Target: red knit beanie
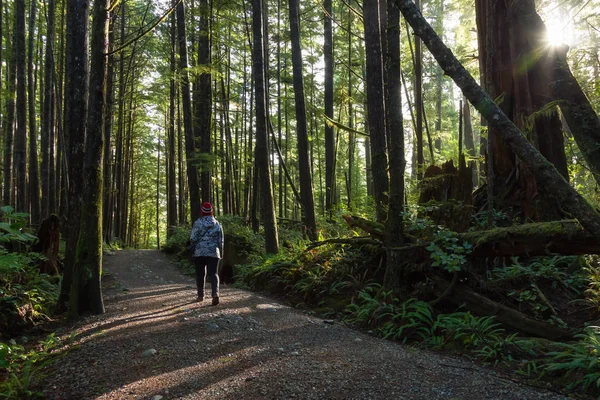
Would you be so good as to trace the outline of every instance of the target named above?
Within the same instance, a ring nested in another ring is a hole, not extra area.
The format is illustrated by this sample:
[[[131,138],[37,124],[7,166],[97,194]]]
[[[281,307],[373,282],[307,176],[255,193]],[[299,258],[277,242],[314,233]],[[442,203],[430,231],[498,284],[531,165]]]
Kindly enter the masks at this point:
[[[205,202],[202,204],[201,211],[201,215],[204,216],[212,215],[213,213],[213,208],[211,203],[209,202]]]

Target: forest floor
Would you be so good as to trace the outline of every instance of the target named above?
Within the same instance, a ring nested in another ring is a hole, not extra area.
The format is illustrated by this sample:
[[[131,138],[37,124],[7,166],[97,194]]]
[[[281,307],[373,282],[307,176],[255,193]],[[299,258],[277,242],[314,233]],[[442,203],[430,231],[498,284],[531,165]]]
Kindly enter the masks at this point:
[[[294,309],[259,294],[224,286],[220,289],[221,304],[213,307],[209,299],[197,304],[193,278],[182,275],[166,254],[151,250],[127,250],[103,257],[107,274],[103,281],[106,309],[105,315],[87,317],[59,332],[67,344],[65,353],[46,372],[41,389],[48,399],[324,399],[566,399],[562,395],[540,388],[525,385],[493,369],[482,367],[463,358],[448,356],[380,339],[347,327],[337,321],[320,319],[309,313]]]

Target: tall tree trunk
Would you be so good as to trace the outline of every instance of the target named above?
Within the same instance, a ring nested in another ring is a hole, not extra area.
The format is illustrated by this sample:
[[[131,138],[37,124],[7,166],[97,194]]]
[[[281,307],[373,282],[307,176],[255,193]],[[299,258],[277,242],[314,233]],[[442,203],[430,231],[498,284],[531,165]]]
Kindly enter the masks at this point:
[[[423,145],[423,106],[422,83],[422,50],[421,39],[417,36],[415,36],[415,58],[414,63],[415,83],[414,87],[415,95],[416,132],[417,162],[416,168],[417,172],[417,176],[421,179],[423,174],[424,162]],[[421,9],[421,0],[416,0],[415,3],[417,8]]]
[[[170,38],[171,42],[170,53],[170,68],[171,76],[169,90],[170,95],[168,129],[168,150],[169,152],[167,172],[168,176],[167,201],[167,236],[170,237],[178,222],[177,215],[176,177],[175,166],[175,151],[176,147],[175,130],[176,76],[176,49],[175,45],[176,41],[176,25],[175,16],[172,12],[171,17]]]
[[[443,43],[420,13],[411,0],[395,0],[404,17],[412,27],[416,34],[422,38],[430,51],[448,76],[454,81],[471,103],[486,119],[492,128],[497,129],[498,133],[526,167],[534,174],[540,185],[553,189],[548,195],[574,216],[588,232],[600,239],[600,215],[577,191],[573,189],[560,173],[525,137],[515,125],[487,94],[482,89],[456,58],[452,52]]]
[[[435,147],[438,151],[441,151],[441,142],[442,120],[442,107],[443,85],[443,70],[437,65],[435,65],[435,69],[436,113],[435,129],[436,133],[435,143]],[[435,10],[435,23],[433,26],[436,31],[443,37],[443,29],[444,7],[444,0],[438,0],[432,5],[437,6]]]
[[[405,164],[402,107],[400,69],[400,13],[393,0],[387,0],[387,34],[388,60],[386,72],[387,78],[388,105],[387,112],[389,142],[390,146],[389,150],[390,190],[389,205],[385,229],[386,233],[386,246],[390,248],[400,246],[403,241],[404,181]],[[390,251],[388,255],[384,282],[387,289],[396,289],[400,287],[401,277],[399,254]]]
[[[186,26],[184,5],[183,2],[178,2],[176,9],[176,15],[178,31],[179,57],[179,63],[184,125],[186,154],[187,160],[187,170],[190,205],[190,213],[192,222],[200,217],[200,190],[198,180],[198,170],[195,163],[196,153],[196,147],[194,141],[190,88],[188,69],[188,55],[186,37]]]
[[[160,228],[159,224],[160,218],[160,156],[161,152],[160,147],[160,139],[159,137],[158,150],[157,164],[156,175],[156,211],[155,209],[156,215],[156,224],[157,246],[158,251],[161,249],[160,242]]]
[[[69,300],[71,295],[81,293],[78,285],[79,279],[78,272],[81,270],[76,267],[76,258],[80,228],[80,220],[82,212],[84,180],[85,146],[86,127],[88,106],[87,102],[81,99],[88,99],[88,83],[89,67],[88,63],[89,13],[89,2],[85,0],[67,0],[66,9],[66,40],[65,99],[65,133],[67,146],[66,159],[68,163],[68,214],[67,241],[65,255],[65,267],[59,301],[59,307],[69,302],[70,315],[76,314],[77,307],[72,306],[79,303],[79,299]]]
[[[57,195],[56,200],[60,217],[66,221],[68,210],[68,168],[66,160],[68,144],[65,131],[66,127],[65,90],[65,68],[66,58],[65,60],[66,34],[65,20],[66,12],[66,1],[62,1],[60,14],[61,18],[59,28],[60,26],[59,62],[57,78],[56,109],[57,131],[57,140],[56,175],[57,179],[56,186],[56,190]]]
[[[185,224],[187,220],[187,214],[185,208],[186,188],[184,176],[185,172],[183,142],[184,143],[181,119],[181,97],[179,88],[176,88],[177,96],[176,95],[177,113],[177,135],[178,157],[178,208],[179,224]]]
[[[353,102],[352,67],[352,54],[353,50],[352,45],[352,36],[353,10],[348,10],[348,23],[347,27],[348,43],[348,82],[347,86],[348,98],[348,127],[352,130],[354,129],[353,108]],[[356,149],[356,136],[354,132],[350,132],[349,136],[348,155],[348,167],[347,190],[347,205],[348,209],[352,209],[353,193],[355,189],[354,182],[355,147]]]
[[[28,106],[29,128],[29,194],[31,218],[32,224],[37,224],[41,221],[40,217],[41,211],[39,177],[37,134],[36,118],[37,116],[35,102],[34,54],[35,50],[35,26],[37,11],[37,1],[31,1],[30,12],[29,17],[27,67]]]
[[[277,35],[278,35],[276,56],[277,62],[277,66],[276,70],[277,76],[277,119],[278,141],[278,145],[281,150],[282,147],[282,113],[283,115],[281,104],[282,104],[281,97],[282,96],[281,89],[281,45],[282,39],[281,18],[281,0],[277,0]],[[284,218],[284,211],[283,207],[284,199],[284,192],[282,163],[279,163],[278,170],[278,212],[279,218]]]
[[[4,146],[3,175],[4,173],[3,188],[3,203],[6,205],[14,205],[13,201],[14,197],[14,184],[13,180],[15,175],[15,171],[13,161],[13,147],[15,128],[14,130],[15,108],[15,98],[17,63],[16,54],[17,56],[16,41],[16,24],[13,25],[12,42],[10,56],[8,62],[7,85],[5,105],[5,116],[3,120]]]
[[[119,81],[118,85],[119,99],[117,123],[117,133],[115,143],[115,191],[113,194],[115,206],[114,209],[114,233],[123,244],[125,239],[122,235],[124,222],[122,217],[125,204],[123,203],[124,179],[123,168],[124,158],[123,154],[125,121],[124,122],[125,104],[126,99],[125,94],[126,90],[125,71],[125,56],[124,51],[120,52],[119,69]],[[125,13],[126,9],[126,0],[121,0],[120,19],[120,45],[122,46],[126,41],[125,33],[126,17]]]
[[[14,158],[15,172],[17,184],[16,201],[16,210],[20,212],[28,212],[27,193],[27,171],[26,164],[27,156],[26,152],[27,140],[27,117],[26,82],[26,49],[25,4],[25,0],[15,0],[16,10],[16,52],[17,74],[17,91],[16,110],[17,122],[14,145]]]
[[[332,0],[324,0],[324,9],[325,13],[324,20],[324,51],[325,73],[324,104],[324,108],[325,116],[332,120],[334,117],[334,100],[333,51],[332,16]],[[333,127],[325,122],[325,163],[326,175],[325,179],[326,195],[326,210],[331,212],[335,201],[335,172],[334,168],[335,160],[335,140]]]
[[[200,171],[201,192],[203,201],[212,201],[211,194],[211,153],[212,149],[211,144],[212,112],[212,85],[211,62],[212,64],[211,49],[210,22],[211,10],[210,5],[208,0],[200,0],[199,5],[200,18],[199,21],[198,60],[198,65],[204,67],[204,71],[198,78],[198,89],[199,99],[194,101],[197,102],[195,119],[198,121],[198,134],[200,146],[199,150],[203,160],[201,164]]]
[[[314,241],[317,240],[316,219],[315,214],[311,172],[308,149],[308,140],[303,75],[303,67],[300,35],[299,18],[299,5],[297,0],[289,0],[289,9],[290,33],[292,48],[293,79],[296,110],[296,115],[297,129],[296,127],[299,171],[300,177],[300,193],[303,209],[303,221],[309,238]]]
[[[531,118],[552,100],[548,85],[553,80],[550,55],[552,51],[543,41],[545,30],[543,24],[532,25],[532,18],[536,14],[534,0],[522,0],[518,2],[490,2],[478,0],[476,6],[480,56],[485,62],[486,90],[494,98],[503,97],[499,107],[524,132],[531,143],[568,179],[568,172],[560,121],[556,110],[548,110]],[[549,220],[563,217],[559,205],[547,201],[546,191],[553,189],[539,185],[532,172],[522,168],[515,155],[495,128],[491,127],[489,133],[493,148],[494,202],[497,208],[505,210],[514,209],[522,219]]]
[[[84,198],[83,215],[78,244],[77,259],[69,306],[69,315],[74,316],[87,311],[97,314],[104,313],[104,308],[101,287],[102,251],[102,185],[103,169],[102,159],[104,134],[103,136],[107,66],[108,60],[105,54],[108,50],[109,10],[110,0],[93,0],[93,20],[92,27],[87,124],[86,138]]]
[[[274,207],[269,160],[267,125],[267,111],[266,107],[267,97],[267,89],[265,85],[265,78],[263,42],[263,7],[262,0],[253,0],[253,66],[256,106],[256,139],[255,162],[260,188],[260,193],[262,209],[261,209],[265,235],[265,244],[267,253],[277,253],[279,249],[277,230],[277,222]]]
[[[368,111],[368,120],[370,136],[371,154],[371,167],[373,179],[374,195],[376,206],[377,220],[381,222],[386,220],[387,195],[389,186],[387,149],[385,125],[386,118],[384,102],[383,72],[380,23],[380,12],[379,0],[363,0],[363,9],[366,53],[366,76]]]
[[[114,99],[114,55],[109,53],[107,61],[105,108],[104,123],[103,174],[103,211],[102,215],[103,219],[102,229],[104,238],[102,239],[109,244],[112,240],[112,219],[114,207],[113,199],[114,199],[113,187],[112,160],[112,145],[111,145],[113,121]],[[109,49],[114,40],[115,19],[110,17],[109,26]]]
[[[4,62],[3,56],[6,54],[3,51],[4,29],[3,26],[6,22],[4,19],[4,7],[3,0],[0,0],[0,111],[1,109],[4,88],[3,83],[3,68],[1,67],[3,60]],[[0,124],[2,121],[2,117],[0,117]],[[3,131],[0,131],[1,135]]]
[[[55,211],[54,194],[55,186],[50,184],[51,175],[54,175],[53,155],[54,151],[54,133],[55,129],[54,122],[54,58],[53,50],[55,35],[55,0],[48,0],[46,5],[47,21],[46,41],[44,73],[44,84],[43,103],[41,113],[41,148],[42,158],[41,181],[42,194],[41,205],[41,211],[44,218]]]

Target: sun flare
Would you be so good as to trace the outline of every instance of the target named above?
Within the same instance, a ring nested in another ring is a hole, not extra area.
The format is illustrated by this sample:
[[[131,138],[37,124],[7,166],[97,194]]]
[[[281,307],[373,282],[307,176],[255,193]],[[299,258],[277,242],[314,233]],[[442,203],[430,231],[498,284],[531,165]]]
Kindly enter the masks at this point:
[[[572,30],[568,28],[568,24],[563,19],[555,15],[551,15],[546,18],[545,24],[546,26],[546,40],[549,45],[552,46],[572,45],[573,39],[571,31]]]

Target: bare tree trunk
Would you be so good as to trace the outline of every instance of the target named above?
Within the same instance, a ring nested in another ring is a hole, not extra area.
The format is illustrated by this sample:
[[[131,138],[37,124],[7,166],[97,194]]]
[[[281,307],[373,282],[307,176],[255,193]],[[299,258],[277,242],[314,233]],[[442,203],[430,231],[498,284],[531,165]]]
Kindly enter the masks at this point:
[[[51,213],[55,211],[54,194],[50,191],[54,192],[55,188],[50,182],[52,174],[54,176],[54,161],[53,157],[54,149],[54,100],[55,95],[54,88],[54,56],[53,51],[55,36],[55,0],[48,0],[46,5],[47,21],[46,41],[44,75],[44,86],[43,103],[41,113],[41,151],[42,155],[41,184],[42,191],[41,208],[42,216],[46,217]]]
[[[123,243],[125,239],[122,235],[122,230],[124,223],[122,216],[125,205],[123,202],[124,180],[123,175],[124,153],[123,149],[124,145],[124,138],[125,120],[124,122],[126,85],[125,78],[125,65],[124,52],[121,51],[119,65],[119,103],[117,127],[117,134],[115,142],[116,149],[115,152],[115,193],[113,194],[115,203],[114,212],[114,233]],[[121,0],[120,21],[120,44],[122,45],[126,42],[125,33],[125,27],[126,19],[125,15],[126,7],[126,0]]]
[[[333,88],[334,84],[333,69],[333,46],[332,23],[332,0],[324,0],[324,9],[325,13],[324,20],[324,48],[325,78],[324,108],[325,116],[330,119],[334,119],[334,97]],[[325,163],[326,175],[325,179],[326,197],[326,210],[330,213],[335,202],[335,172],[334,168],[335,160],[335,140],[333,127],[326,123],[325,126]]]
[[[387,196],[389,186],[387,148],[385,124],[386,118],[384,102],[383,71],[383,64],[380,31],[380,12],[379,0],[364,0],[363,5],[366,54],[366,76],[368,111],[368,117],[371,151],[371,165],[377,216],[377,220],[381,222],[386,220],[386,206],[388,201]]]
[[[41,212],[39,176],[37,135],[35,97],[34,57],[35,47],[35,26],[37,11],[37,1],[31,1],[29,18],[28,37],[27,70],[28,106],[29,128],[29,198],[31,215],[30,219],[33,225],[39,224],[41,220],[40,216]]]
[[[167,236],[169,237],[173,232],[174,227],[177,225],[177,198],[176,193],[175,150],[176,146],[175,129],[176,76],[175,78],[176,68],[176,27],[175,16],[172,12],[171,16],[170,39],[171,39],[170,68],[171,75],[169,92],[170,96],[168,124],[168,148],[169,154],[167,172],[168,176],[167,201]]]
[[[389,200],[389,205],[386,223],[386,246],[390,248],[401,245],[403,240],[404,182],[405,163],[404,148],[404,137],[402,109],[400,69],[400,13],[393,0],[387,0],[387,32],[388,60],[386,72],[387,76],[388,107],[387,111],[389,144],[390,195]],[[401,277],[399,255],[389,251],[384,280],[385,286],[389,289],[396,289],[400,287]]]
[[[200,215],[200,189],[198,181],[198,170],[195,164],[196,150],[194,138],[189,79],[188,70],[188,55],[186,39],[185,12],[183,3],[179,2],[176,9],[177,13],[178,39],[180,60],[179,64],[180,72],[183,113],[185,137],[185,142],[187,162],[187,171],[189,192],[191,221],[195,221]]]
[[[348,82],[347,86],[348,96],[348,126],[351,130],[354,129],[353,104],[352,65],[352,36],[353,10],[348,10],[348,17],[347,33],[348,37]],[[354,132],[350,132],[349,136],[348,153],[348,166],[347,189],[347,205],[348,209],[352,209],[353,191],[356,189],[354,183],[355,178],[354,174],[356,139]]]
[[[308,140],[304,91],[303,72],[299,19],[299,5],[297,0],[289,0],[289,14],[292,49],[293,77],[296,108],[298,164],[299,164],[300,183],[301,199],[303,207],[303,218],[304,224],[308,237],[313,241],[317,240],[317,232],[312,183],[308,150]]]
[[[158,150],[156,176],[156,222],[157,247],[159,251],[161,249],[160,242],[160,229],[159,225],[160,217],[160,157],[161,153],[160,144],[160,138],[158,144]]]
[[[16,61],[16,25],[13,24],[12,45],[7,47],[11,49],[10,56],[8,62],[7,85],[5,107],[5,118],[3,119],[4,147],[4,166],[3,171],[4,176],[3,185],[3,203],[6,205],[14,205],[13,201],[14,197],[14,183],[13,181],[15,173],[13,165],[13,150],[14,136],[15,102],[16,74],[17,70]]]
[[[26,82],[26,50],[25,4],[25,0],[15,0],[16,10],[16,47],[17,79],[17,92],[16,109],[17,123],[15,135],[14,150],[14,158],[15,172],[17,184],[16,201],[16,210],[20,212],[28,212],[27,191],[27,168],[26,164],[27,156],[27,117]]]
[[[414,66],[415,80],[415,104],[416,124],[417,158],[417,163],[416,168],[417,172],[417,176],[421,179],[423,175],[424,162],[423,145],[423,106],[422,83],[422,48],[421,39],[417,36],[415,36],[415,62]],[[415,3],[418,9],[421,9],[421,0],[416,0]]]
[[[114,202],[113,183],[114,179],[112,171],[113,152],[111,142],[112,136],[114,101],[114,55],[109,53],[107,61],[105,111],[103,123],[104,124],[103,133],[104,137],[103,150],[103,211],[102,215],[103,219],[102,225],[103,239],[106,243],[112,242],[112,219],[114,207]],[[115,19],[111,18],[109,22],[109,35],[108,39],[109,45],[114,42],[114,37]]]
[[[267,253],[277,253],[279,250],[277,231],[277,222],[275,214],[273,198],[269,160],[267,125],[267,114],[266,105],[267,99],[265,83],[263,40],[263,7],[262,0],[253,0],[253,56],[256,108],[256,140],[255,161],[260,187],[260,191],[262,210],[261,208],[265,234],[265,244]]]
[[[210,24],[211,9],[208,0],[200,0],[199,7],[199,18],[198,59],[198,65],[206,68],[198,78],[198,99],[194,99],[195,103],[195,119],[198,125],[198,129],[195,135],[200,144],[199,152],[203,157],[200,166],[200,172],[201,192],[203,201],[212,201],[210,185],[211,179],[211,156],[212,102],[212,75],[209,71],[211,70],[211,47]]]

